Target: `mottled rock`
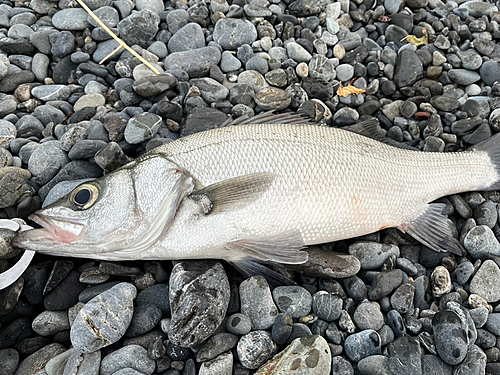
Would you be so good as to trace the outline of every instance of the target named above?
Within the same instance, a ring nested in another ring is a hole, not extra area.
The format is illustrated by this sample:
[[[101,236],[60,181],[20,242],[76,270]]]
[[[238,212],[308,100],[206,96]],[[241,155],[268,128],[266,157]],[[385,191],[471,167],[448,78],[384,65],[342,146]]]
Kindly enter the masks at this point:
[[[261,329],[266,329],[272,326],[274,320],[278,314],[278,310],[274,303],[268,283],[263,276],[253,276],[242,282],[240,286],[240,290],[241,312],[249,317],[252,323],[252,327],[254,330]]]

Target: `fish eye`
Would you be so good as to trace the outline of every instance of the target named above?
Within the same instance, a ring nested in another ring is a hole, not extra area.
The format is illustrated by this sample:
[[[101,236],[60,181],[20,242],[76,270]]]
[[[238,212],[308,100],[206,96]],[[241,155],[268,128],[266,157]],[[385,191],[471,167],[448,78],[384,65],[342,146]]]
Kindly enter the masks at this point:
[[[94,204],[97,199],[99,195],[99,190],[97,186],[92,184],[86,184],[79,186],[71,193],[70,197],[70,201],[79,208],[84,209],[88,209]]]

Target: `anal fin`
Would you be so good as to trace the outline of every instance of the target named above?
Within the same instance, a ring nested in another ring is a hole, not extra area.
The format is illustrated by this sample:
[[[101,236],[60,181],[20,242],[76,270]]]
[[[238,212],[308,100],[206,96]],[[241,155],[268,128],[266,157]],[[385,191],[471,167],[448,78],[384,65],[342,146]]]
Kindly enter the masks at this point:
[[[241,260],[235,261],[227,261],[235,268],[244,276],[248,278],[249,277],[257,275],[260,275],[264,277],[272,287],[287,285],[297,285],[294,281],[270,269],[265,266],[247,258]]]
[[[426,246],[437,252],[445,252],[449,251],[460,256],[465,254],[465,250],[456,238],[453,237],[448,225],[446,216],[442,214],[445,204],[437,203],[431,203],[422,210],[422,213],[408,223],[400,224],[398,227],[401,231],[408,234]]]

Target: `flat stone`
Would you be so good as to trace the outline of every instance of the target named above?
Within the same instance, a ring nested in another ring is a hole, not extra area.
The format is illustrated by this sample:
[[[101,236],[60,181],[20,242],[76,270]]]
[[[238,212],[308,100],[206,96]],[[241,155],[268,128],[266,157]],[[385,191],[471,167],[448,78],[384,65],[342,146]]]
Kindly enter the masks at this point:
[[[70,30],[72,31],[83,30],[91,26],[87,20],[88,14],[83,8],[69,8],[57,11],[52,18],[52,23],[57,29],[62,30]]]
[[[126,345],[117,350],[112,352],[102,359],[100,367],[99,375],[111,375],[115,374],[120,370],[128,368],[135,370],[140,374],[151,375],[155,369],[155,361],[148,356],[148,350],[138,345]]]
[[[66,350],[61,344],[57,343],[52,343],[43,347],[32,354],[23,360],[17,369],[14,375],[36,374],[43,369],[49,360],[61,353],[65,352]]]
[[[213,38],[217,43],[221,45],[224,50],[233,50],[245,44],[252,44],[257,38],[257,31],[254,25],[249,21],[236,18],[221,18],[216,22],[213,33]]]
[[[133,117],[129,120],[124,132],[125,139],[128,143],[133,144],[137,144],[150,139],[154,137],[158,131],[162,123],[161,117],[155,114],[151,113],[142,113],[144,114],[137,115]]]
[[[194,22],[192,22],[184,26],[174,34],[171,37],[168,42],[168,49],[171,53],[184,51],[196,49],[205,47],[205,36],[202,29],[200,25]]]
[[[221,57],[221,53],[219,49],[212,46],[197,49],[173,53],[167,56],[164,63],[165,67],[165,70],[178,69],[186,71],[190,77],[199,77],[208,73],[211,67],[217,65],[220,61]]]
[[[133,300],[137,294],[136,288],[132,284],[126,283],[120,283],[89,301],[79,312],[71,328],[71,341],[76,350],[87,353],[93,352],[118,341],[125,333],[131,321],[133,314]]]
[[[494,303],[500,300],[500,291],[498,287],[500,280],[500,270],[498,266],[494,261],[490,260],[485,260],[481,267],[476,273],[471,280],[470,285],[470,292],[476,294],[484,298],[487,302]]]
[[[376,331],[372,330],[364,330],[360,332],[349,336],[345,340],[344,349],[346,354],[351,361],[358,362],[362,359],[369,356],[374,355],[381,354],[381,340],[379,335]]]
[[[278,309],[274,303],[268,283],[263,276],[253,276],[242,282],[240,286],[240,294],[241,312],[249,317],[252,323],[252,328],[255,330],[270,328],[278,314]]]
[[[376,269],[382,266],[389,257],[394,256],[399,257],[400,253],[399,248],[395,245],[389,245],[373,242],[357,242],[349,246],[349,254],[355,256],[360,262],[361,268],[367,270]]]
[[[276,352],[277,346],[272,340],[271,335],[268,331],[257,330],[249,333],[249,334],[242,336],[237,345],[237,354],[240,361],[243,366],[248,369],[256,369],[268,360]]]

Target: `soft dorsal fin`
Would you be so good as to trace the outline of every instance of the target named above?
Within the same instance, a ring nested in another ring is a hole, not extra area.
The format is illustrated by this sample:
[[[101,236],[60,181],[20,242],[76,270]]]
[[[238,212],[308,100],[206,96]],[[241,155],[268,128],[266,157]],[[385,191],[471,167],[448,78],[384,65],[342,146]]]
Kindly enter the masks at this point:
[[[318,125],[318,124],[310,119],[307,115],[300,113],[289,112],[280,114],[275,113],[275,111],[267,111],[252,117],[245,115],[233,120],[232,118],[229,119],[221,125],[221,127],[226,126],[242,125],[257,124],[285,124]]]
[[[237,177],[219,182],[208,186],[200,190],[193,192],[189,197],[198,203],[201,207],[203,212],[207,214],[243,208],[256,200],[269,189],[275,177],[275,173],[264,172],[260,172]]]
[[[373,118],[358,122],[358,123],[340,128],[340,129],[349,131],[357,134],[362,135],[388,145],[399,148],[403,149],[414,150],[418,150],[418,149],[407,144],[398,142],[388,137],[386,137],[381,128],[377,119]]]

